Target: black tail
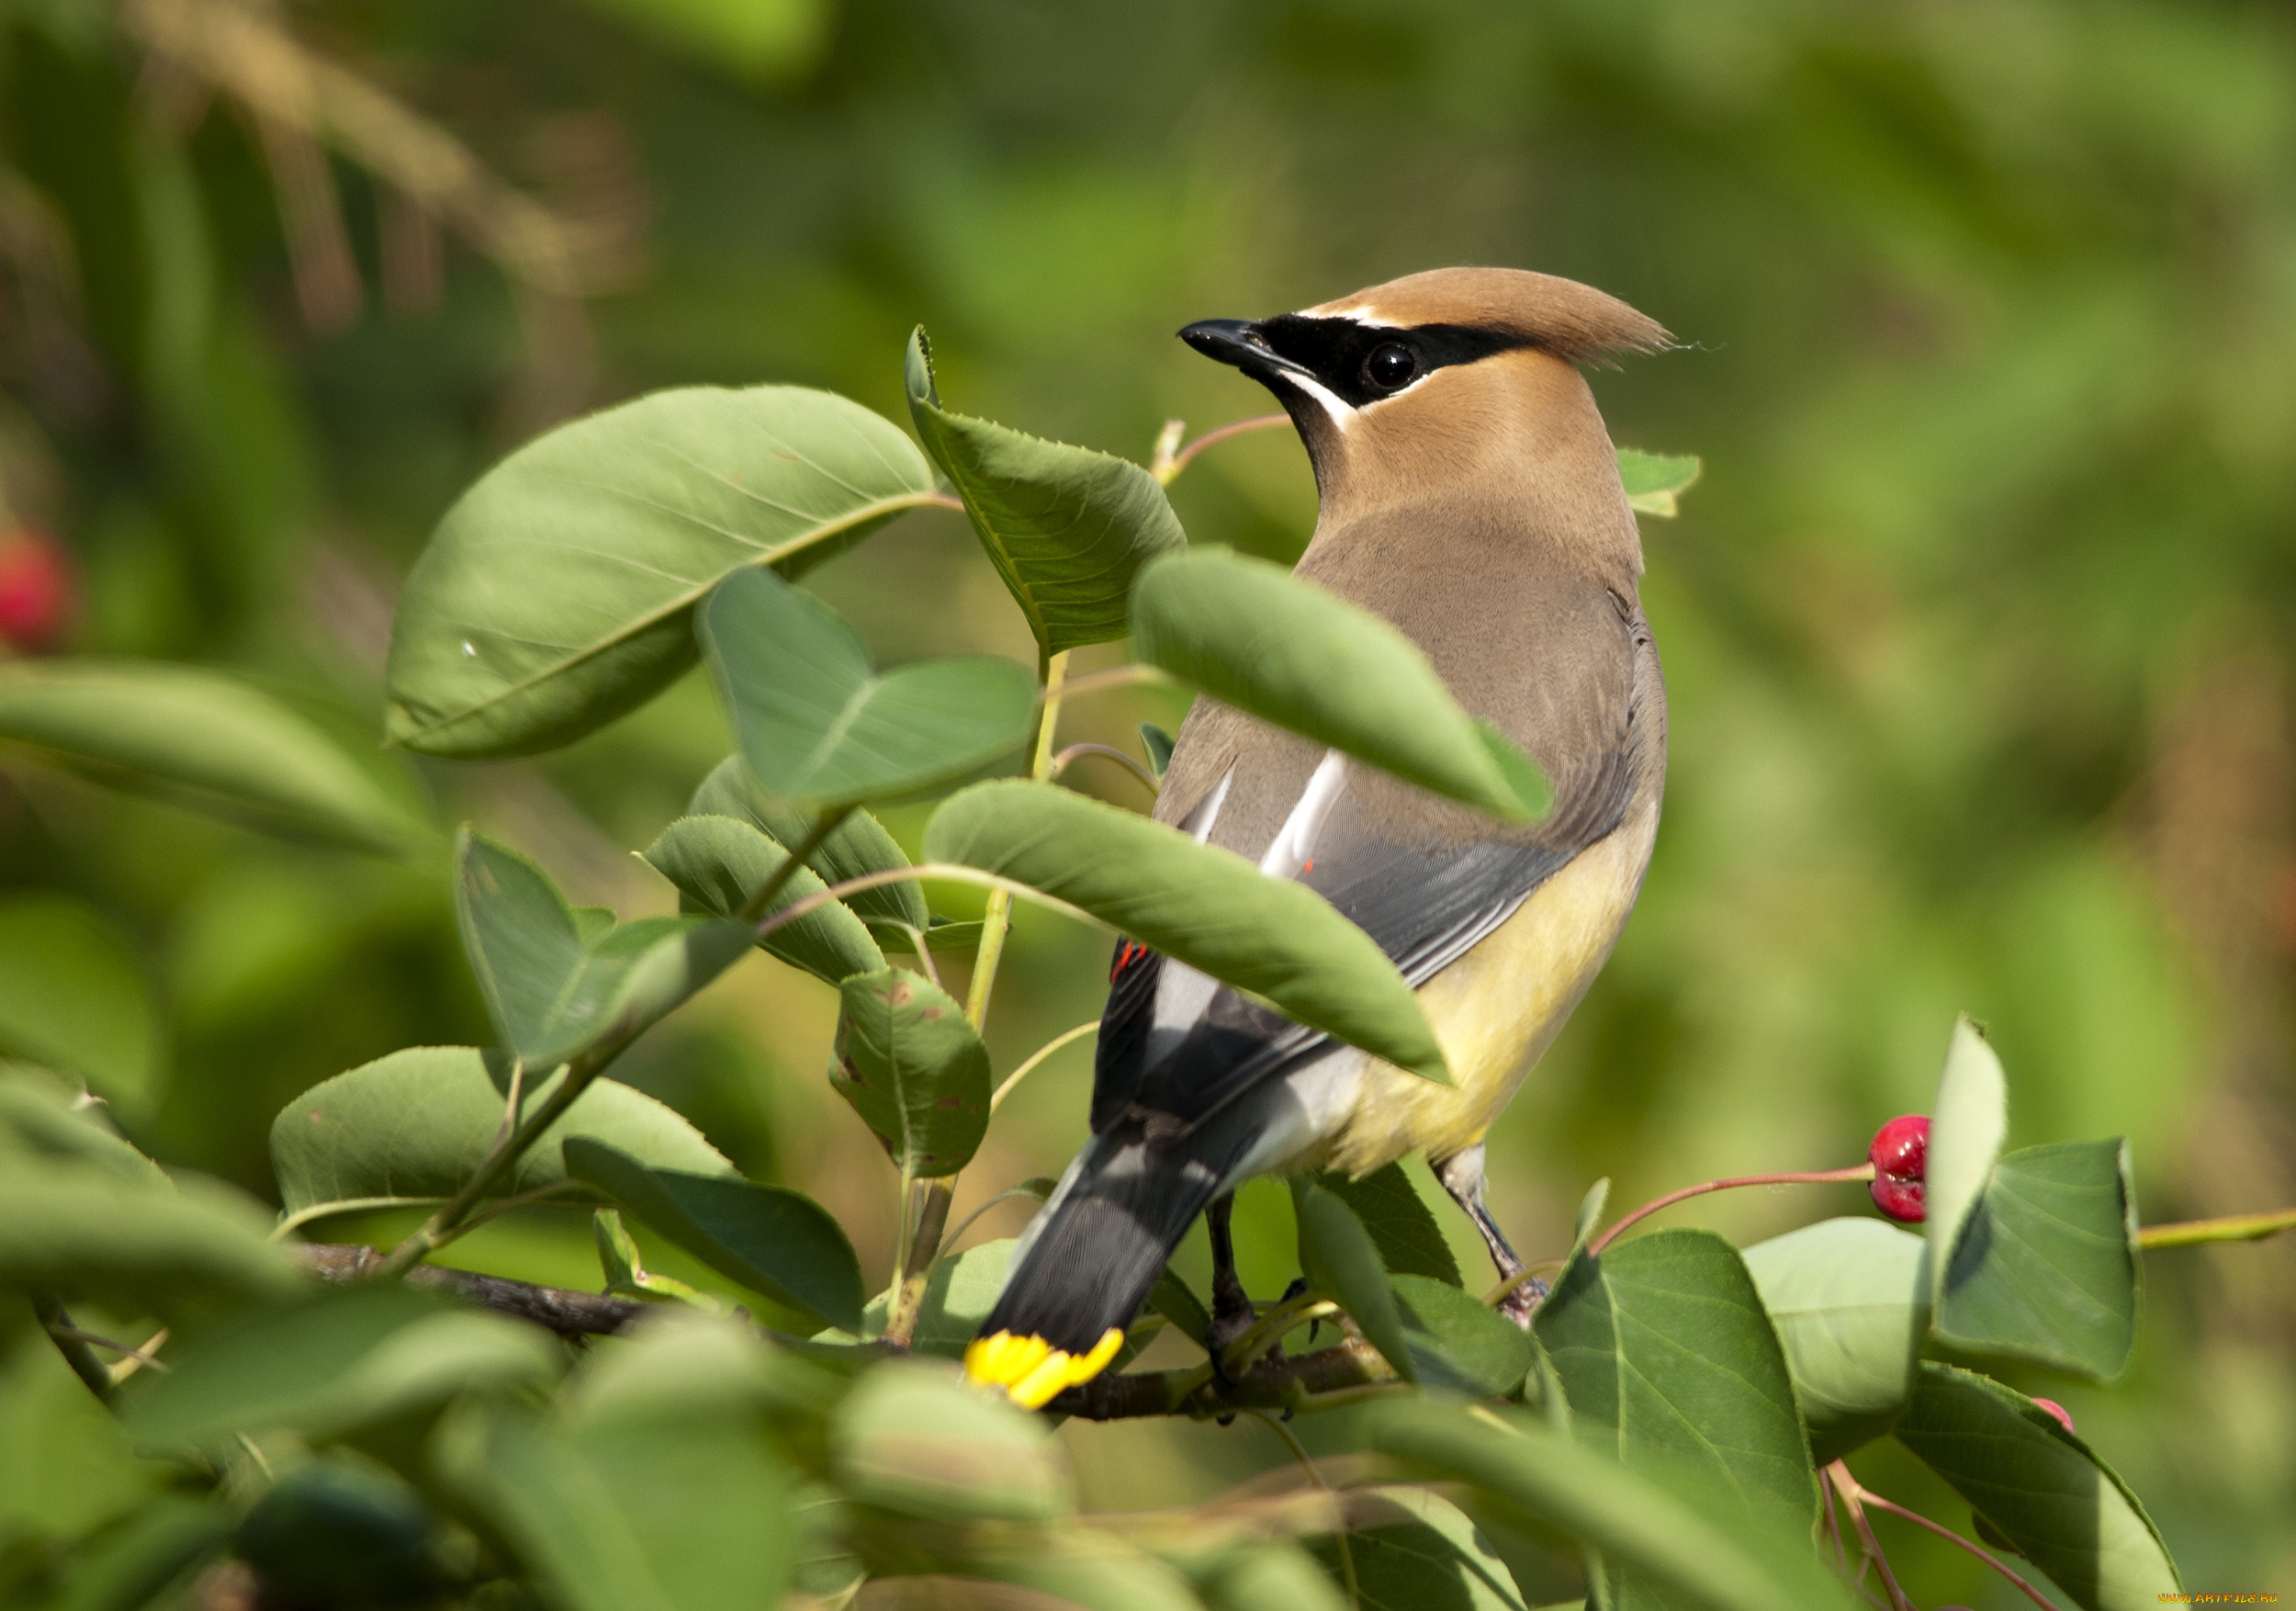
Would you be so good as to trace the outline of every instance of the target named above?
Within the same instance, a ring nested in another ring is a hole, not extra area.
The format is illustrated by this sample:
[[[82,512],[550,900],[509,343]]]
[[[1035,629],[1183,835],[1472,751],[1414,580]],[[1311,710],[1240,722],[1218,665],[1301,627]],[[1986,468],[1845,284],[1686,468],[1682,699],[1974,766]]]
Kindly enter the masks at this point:
[[[1259,1132],[1256,1125],[1240,1132],[1210,1121],[1182,1136],[1153,1143],[1136,1121],[1119,1124],[1088,1143],[1017,1248],[1004,1290],[966,1357],[967,1371],[974,1379],[1004,1386],[1016,1402],[1035,1408],[1066,1387],[1090,1379],[1108,1364],[1176,1245],[1219,1191]]]

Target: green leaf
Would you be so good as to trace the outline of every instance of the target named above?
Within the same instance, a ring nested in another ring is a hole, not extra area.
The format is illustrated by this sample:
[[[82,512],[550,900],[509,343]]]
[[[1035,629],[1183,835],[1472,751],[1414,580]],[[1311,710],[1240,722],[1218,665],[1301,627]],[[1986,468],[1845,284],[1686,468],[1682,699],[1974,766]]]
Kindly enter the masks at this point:
[[[158,1449],[230,1436],[289,1429],[324,1439],[445,1402],[467,1391],[502,1391],[553,1382],[563,1370],[564,1351],[540,1329],[460,1306],[396,1283],[316,1293],[298,1303],[237,1319],[170,1353],[171,1370],[152,1380],[128,1408],[125,1425],[141,1445]]]
[[[1259,997],[1295,1020],[1440,1083],[1448,1083],[1440,1049],[1411,988],[1373,941],[1304,884],[1266,877],[1243,858],[1131,813],[1049,784],[1014,780],[974,784],[941,804],[923,836],[926,858],[981,868],[1028,885],[1202,973]]]
[[[1289,1541],[1272,1540],[1222,1551],[1210,1567],[1192,1566],[1196,1590],[1207,1611],[1352,1611],[1339,1581],[1335,1549],[1328,1558],[1330,1576],[1313,1555]],[[1367,1588],[1358,1603],[1361,1611],[1389,1611],[1390,1602],[1376,1598]],[[1445,1604],[1439,1593],[1433,1601],[1405,1599],[1393,1602],[1394,1608]],[[1367,1550],[1358,1545],[1355,1556],[1359,1571]]]
[[[702,609],[698,627],[705,657],[752,775],[770,793],[814,811],[917,794],[956,781],[1023,747],[1033,727],[1037,684],[1027,670],[997,656],[974,656],[924,662],[879,674],[851,626],[829,606],[764,571],[740,571],[718,585]]]
[[[1781,1524],[1774,1512],[1746,1514],[1728,1496],[1663,1463],[1635,1471],[1526,1415],[1510,1415],[1504,1431],[1438,1404],[1404,1402],[1376,1405],[1366,1414],[1369,1446],[1431,1475],[1469,1483],[1511,1514],[1537,1526],[1559,1527],[1601,1553],[1604,1560],[1659,1586],[1668,1604],[1707,1611],[1841,1611],[1854,1604],[1845,1587],[1820,1565],[1806,1529]]]
[[[1386,1360],[1407,1380],[1419,1380],[1419,1365],[1375,1243],[1350,1208],[1343,1200],[1301,1177],[1290,1178],[1298,1233],[1299,1261],[1311,1290],[1336,1301]]]
[[[987,1131],[991,1082],[988,1053],[957,1002],[926,979],[903,969],[888,968],[842,982],[842,1007],[831,1074],[832,1084],[876,1133],[904,1177],[931,1177],[953,1175],[970,1161]]]
[[[835,1478],[850,1496],[867,1504],[929,1521],[1047,1521],[1068,1514],[1075,1503],[1065,1466],[1045,1419],[1018,1409],[1001,1398],[973,1391],[944,1363],[896,1359],[868,1371],[834,1414],[830,1425],[830,1459]]]
[[[456,845],[456,907],[464,946],[492,1021],[505,1046],[531,1071],[541,1072],[582,1054],[626,1042],[707,983],[749,948],[754,931],[746,924],[664,918],[640,918],[590,941],[563,896],[541,868],[523,856],[464,828]]]
[[[441,1456],[456,1486],[493,1523],[544,1586],[549,1604],[574,1611],[747,1611],[778,1603],[793,1561],[793,1480],[743,1420],[706,1403],[682,1412],[549,1422],[502,1411],[456,1425]]]
[[[1160,1273],[1146,1301],[1147,1308],[1164,1317],[1199,1346],[1206,1346],[1210,1326],[1210,1312],[1183,1279],[1167,1265]]]
[[[1664,1230],[1619,1244],[1599,1256],[1575,1257],[1536,1312],[1535,1328],[1563,1384],[1577,1431],[1632,1469],[1676,1461],[1701,1472],[1750,1513],[1770,1515],[1788,1527],[1815,1527],[1820,1500],[1784,1355],[1738,1250],[1704,1230]]]
[[[1390,1278],[1407,1345],[1412,1355],[1422,1384],[1449,1388],[1481,1399],[1510,1395],[1530,1369],[1534,1346],[1527,1333],[1458,1287],[1424,1276],[1403,1274]]]
[[[1975,1024],[1965,1014],[1957,1020],[1930,1118],[1924,1177],[1924,1231],[1930,1253],[1932,1309],[1942,1300],[1945,1279],[1962,1234],[1976,1210],[2007,1132],[2007,1089],[1999,1061]]]
[[[324,1081],[284,1108],[272,1123],[269,1151],[288,1227],[330,1214],[394,1205],[445,1201],[474,1173],[501,1132],[510,1089],[510,1061],[501,1053],[456,1046],[402,1050]],[[500,1197],[519,1196],[570,1183],[561,1147],[572,1136],[601,1141],[651,1167],[736,1178],[736,1170],[691,1123],[664,1104],[613,1079],[596,1078],[493,1189]],[[520,1115],[551,1098],[565,1076],[522,1081]]]
[[[645,860],[680,890],[683,909],[731,919],[740,913],[748,898],[784,864],[788,852],[767,835],[746,823],[723,816],[688,816],[672,822],[644,853]],[[877,972],[886,965],[883,952],[860,918],[841,902],[831,902],[770,934],[760,945],[771,954],[834,986],[853,974]],[[826,885],[813,872],[802,866],[783,883],[765,915],[822,892]]]
[[[1955,1243],[1935,1313],[1937,1338],[1959,1349],[2029,1360],[2094,1380],[2112,1379],[2125,1368],[2133,1346],[2137,1322],[2139,1268],[2125,1141],[2052,1143],[2001,1156]]]
[[[1132,591],[1134,656],[1187,681],[1220,701],[1504,819],[1525,820],[1548,809],[1552,798],[1534,763],[1518,753],[1503,767],[1497,757],[1514,747],[1461,710],[1424,653],[1397,629],[1375,615],[1270,563],[1221,550],[1201,550],[1165,559],[1143,571]]]
[[[170,1475],[165,1469],[139,1457],[110,1408],[94,1396],[39,1328],[17,1324],[10,1345],[0,1355],[0,1537],[17,1542],[32,1539],[67,1540],[84,1537],[134,1510]]]
[[[1828,1220],[1745,1249],[1743,1256],[1784,1352],[1816,1463],[1823,1465],[1885,1434],[1909,1401],[1930,1313],[1925,1245],[1920,1238],[1873,1218]]]
[[[1141,467],[1106,454],[1041,440],[1004,426],[942,409],[923,328],[914,332],[906,354],[906,377],[911,413],[920,439],[963,500],[974,530],[1025,615],[1044,657],[1127,636],[1126,599],[1139,568],[1157,555],[1186,548],[1186,537],[1161,486]]]
[[[388,674],[389,741],[431,754],[467,757],[531,753],[566,744],[651,698],[695,660],[692,610],[723,577],[741,568],[769,566],[793,577],[932,497],[931,471],[908,438],[887,421],[841,397],[792,386],[734,390],[697,388],[658,393],[563,426],[522,447],[473,485],[447,513],[409,577],[396,614]]]
[[[189,1180],[177,1189],[133,1185],[106,1172],[73,1165],[16,1156],[0,1168],[0,1286],[91,1300],[120,1316],[152,1314],[177,1327],[252,1302],[294,1296],[306,1289],[307,1279],[284,1250],[269,1243],[269,1219],[249,1197],[227,1188]]]
[[[155,1070],[153,1014],[143,975],[127,939],[96,909],[74,898],[54,895],[29,895],[0,902],[0,1053],[24,1056],[75,1075],[107,1100],[140,1109],[152,1099]]]
[[[169,1183],[158,1166],[120,1137],[102,1118],[100,1106],[77,1104],[61,1078],[26,1065],[0,1063],[0,1155],[12,1154],[56,1162],[94,1166],[126,1185],[164,1189]]]
[[[911,1346],[914,1353],[960,1360],[1000,1296],[1015,1239],[1007,1238],[982,1244],[937,1260],[928,1282]],[[881,1336],[889,1305],[887,1294],[882,1293],[872,1301],[864,1316],[862,1335]]]
[[[1167,770],[1175,740],[1174,736],[1163,728],[1151,723],[1142,722],[1139,726],[1139,732],[1151,772],[1161,781]]]
[[[34,746],[43,757],[107,783],[140,792],[267,832],[368,851],[400,852],[428,833],[321,729],[278,702],[221,673],[181,665],[74,659],[0,664],[0,738]]]
[[[1369,1233],[1388,1270],[1392,1274],[1424,1276],[1458,1287],[1464,1284],[1449,1246],[1433,1215],[1400,1164],[1390,1164],[1357,1179],[1334,1171],[1319,1172],[1314,1177],[1317,1185],[1345,1200]]]
[[[816,824],[816,817],[767,793],[755,781],[739,755],[726,757],[696,788],[688,809],[692,814],[725,816],[746,821],[785,848],[804,843]],[[805,864],[827,884],[910,865],[897,843],[872,815],[857,808],[850,812],[808,857]],[[921,890],[916,882],[897,882],[858,892],[844,902],[865,921],[883,918],[925,929],[933,922]]]
[[[2167,1549],[2136,1497],[2088,1446],[2032,1401],[1986,1376],[1925,1361],[1912,1403],[1895,1427],[1895,1436],[1942,1478],[2086,1611],[2139,1611],[2180,1592],[2183,1585]]]
[[[1583,1195],[1574,1218],[1574,1235],[1571,1256],[1575,1257],[1581,1252],[1601,1226],[1612,1184],[1607,1176],[1596,1179]]]
[[[1629,448],[1615,449],[1616,461],[1630,506],[1638,513],[1671,518],[1678,514],[1678,496],[1698,480],[1703,468],[1698,456],[1660,455]]]
[[[664,1236],[728,1278],[796,1312],[851,1332],[859,1328],[863,1295],[858,1260],[838,1222],[811,1200],[797,1192],[722,1177],[652,1167],[606,1143],[577,1136],[563,1148],[569,1174],[602,1190]]]
[[[51,1605],[53,1611],[141,1611],[190,1574],[193,1568],[223,1549],[232,1534],[230,1515],[221,1504],[168,1493],[155,1497],[118,1527],[104,1535],[73,1561],[69,1584]]]
[[[1393,1484],[1350,1491],[1347,1495],[1351,1526],[1347,1534],[1360,1611],[1524,1611],[1525,1603],[1507,1566],[1473,1522],[1452,1503],[1426,1488]],[[1345,1584],[1336,1540],[1327,1536],[1311,1547],[1334,1584]]]

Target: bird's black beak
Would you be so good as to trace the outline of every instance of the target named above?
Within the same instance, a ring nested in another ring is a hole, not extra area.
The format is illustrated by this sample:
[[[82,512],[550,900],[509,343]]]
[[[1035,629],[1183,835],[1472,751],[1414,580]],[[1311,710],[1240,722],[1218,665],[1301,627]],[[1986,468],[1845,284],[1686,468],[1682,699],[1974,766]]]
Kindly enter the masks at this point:
[[[1193,323],[1179,332],[1179,337],[1198,352],[1219,362],[1232,366],[1266,384],[1286,371],[1311,376],[1309,368],[1274,351],[1258,323],[1236,320],[1208,320]]]

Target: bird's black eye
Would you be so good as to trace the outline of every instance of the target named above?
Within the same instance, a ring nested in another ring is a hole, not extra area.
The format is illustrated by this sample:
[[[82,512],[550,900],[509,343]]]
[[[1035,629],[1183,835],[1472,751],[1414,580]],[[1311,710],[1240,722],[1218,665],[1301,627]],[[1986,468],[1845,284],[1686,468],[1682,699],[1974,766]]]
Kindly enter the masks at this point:
[[[1375,349],[1366,360],[1364,373],[1366,379],[1373,386],[1383,390],[1392,391],[1407,384],[1418,374],[1419,366],[1416,357],[1409,348],[1398,343],[1387,343]]]

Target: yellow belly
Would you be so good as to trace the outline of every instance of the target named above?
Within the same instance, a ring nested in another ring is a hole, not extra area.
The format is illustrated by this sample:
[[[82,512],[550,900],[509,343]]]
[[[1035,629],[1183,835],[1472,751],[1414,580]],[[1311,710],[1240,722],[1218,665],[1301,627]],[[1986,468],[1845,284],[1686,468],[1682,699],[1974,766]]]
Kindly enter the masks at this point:
[[[1653,811],[1637,815],[1551,876],[1508,921],[1422,986],[1418,995],[1445,1053],[1454,1084],[1446,1087],[1376,1060],[1366,1067],[1352,1105],[1311,1162],[1358,1177],[1416,1150],[1438,1161],[1475,1144],[1504,1108],[1606,961],[1638,891],[1656,827]]]

